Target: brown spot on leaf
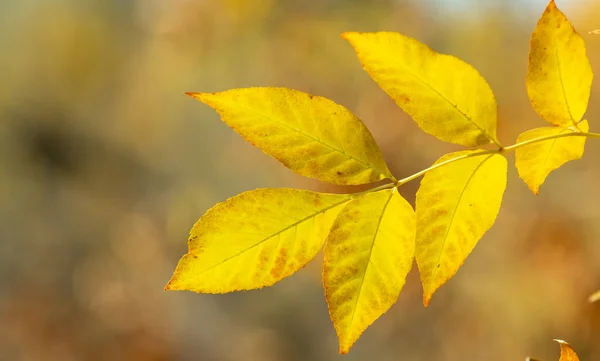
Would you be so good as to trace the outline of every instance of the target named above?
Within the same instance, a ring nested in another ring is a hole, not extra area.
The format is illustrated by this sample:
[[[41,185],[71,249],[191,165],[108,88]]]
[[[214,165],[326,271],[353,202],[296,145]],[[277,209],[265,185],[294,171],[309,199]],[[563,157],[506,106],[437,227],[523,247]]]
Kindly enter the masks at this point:
[[[347,276],[351,279],[355,279],[359,272],[359,268],[358,267],[354,265],[350,265],[347,269]]]
[[[260,250],[259,257],[257,267],[258,270],[263,270],[266,268],[270,258],[269,255],[269,248],[265,247],[264,247]]]
[[[321,207],[323,203],[319,197],[315,197],[313,200],[313,205],[314,203],[315,208],[319,208]]]
[[[335,293],[335,300],[338,305],[343,304],[355,298],[357,294],[357,286],[353,284],[349,285],[346,285],[337,289]],[[339,318],[342,318],[349,314],[351,310],[344,307],[338,308],[339,314],[338,313]]]
[[[448,215],[448,210],[446,209],[437,209],[435,212],[435,216],[433,217],[444,217]]]
[[[273,277],[277,279],[278,278],[282,275],[284,270],[285,270],[287,261],[287,250],[284,248],[280,248],[279,253],[276,258],[272,268],[270,272]]]
[[[409,96],[405,95],[398,95],[398,101],[404,103],[410,103],[411,100]]]

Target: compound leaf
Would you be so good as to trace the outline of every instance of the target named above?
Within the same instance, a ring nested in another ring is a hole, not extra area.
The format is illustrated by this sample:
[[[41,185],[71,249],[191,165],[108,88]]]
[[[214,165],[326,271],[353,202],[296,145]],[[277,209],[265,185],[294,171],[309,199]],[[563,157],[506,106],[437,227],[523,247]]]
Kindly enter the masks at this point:
[[[374,182],[387,178],[393,178],[373,137],[363,123],[346,108],[320,96],[315,96],[292,89],[269,87],[235,89],[217,93],[187,93],[191,96],[215,109],[220,115],[222,120],[248,141],[279,161],[296,173],[338,185],[356,185]]]
[[[398,33],[390,32],[364,33],[348,32],[342,35],[353,47],[364,69],[378,84],[405,112],[409,114],[424,131],[442,140],[467,146],[478,146],[492,142],[499,145],[496,137],[497,115],[497,105],[491,89],[486,81],[472,66],[453,56],[438,53],[416,40]]]
[[[350,202],[340,213],[331,230],[324,249],[325,259],[323,278],[330,315],[338,336],[340,345],[340,353],[346,353],[368,326],[384,313],[395,303],[404,284],[406,276],[411,268],[414,255],[415,227],[415,218],[412,206],[398,194],[396,188],[367,194]]]
[[[188,252],[179,262],[173,276],[165,288],[169,290],[188,290],[203,293],[220,293],[261,288],[272,285],[282,279],[291,275],[307,264],[320,250],[335,219],[343,204],[351,199],[351,195],[325,194],[293,189],[258,189],[240,194],[216,205],[202,216],[192,229],[188,242]]]
[[[535,195],[539,193],[539,188],[544,182],[546,178],[550,173],[569,161],[581,158],[584,152],[584,147],[586,138],[582,136],[570,136],[572,137],[557,138],[533,143],[516,149],[515,152],[516,165],[519,175],[525,182]],[[573,130],[565,127],[545,127],[543,128],[537,128],[520,134],[517,140],[518,143],[537,138],[573,132]],[[583,120],[578,126],[581,131],[587,132],[589,128],[587,121]]]
[[[440,158],[436,164],[458,157],[474,155],[466,158],[429,171],[425,175],[416,196],[416,212],[417,226],[415,255],[421,277],[424,293],[423,298],[424,306],[428,305],[434,292],[454,275],[480,239],[493,224],[499,211],[506,184],[507,170],[506,158],[498,154],[487,154],[475,155],[482,152],[470,150],[448,154]]]
[[[554,125],[572,126],[577,124],[582,118],[587,108],[592,83],[593,73],[586,52],[584,41],[566,17],[556,6],[552,0],[541,17],[531,37],[528,73],[526,79],[528,95],[535,110],[542,118]]]
[[[561,352],[559,361],[579,361],[579,359],[577,355],[570,345],[566,342],[562,340],[555,339],[554,341],[555,341],[559,343],[561,348]]]

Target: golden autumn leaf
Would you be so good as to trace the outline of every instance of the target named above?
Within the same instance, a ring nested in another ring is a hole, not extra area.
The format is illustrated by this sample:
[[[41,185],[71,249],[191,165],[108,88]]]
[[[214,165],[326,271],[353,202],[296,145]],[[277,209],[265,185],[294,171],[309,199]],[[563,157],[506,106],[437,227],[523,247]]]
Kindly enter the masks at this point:
[[[470,65],[453,56],[438,53],[416,40],[398,33],[390,32],[364,33],[348,32],[341,36],[348,40],[356,52],[359,60],[365,70],[378,84],[405,112],[409,114],[424,131],[442,140],[467,146],[477,146],[492,143],[499,144],[496,138],[497,114],[497,105],[492,91],[485,79]]]
[[[552,0],[547,7],[540,19],[531,37],[528,73],[526,79],[527,91],[532,104],[536,112],[544,119],[554,125],[572,126],[577,124],[582,118],[587,108],[593,76],[592,70],[586,54],[585,43],[569,21]]]
[[[536,195],[539,193],[539,188],[544,182],[546,178],[550,173],[569,161],[581,158],[584,152],[584,147],[586,138],[582,136],[570,136],[572,137],[557,138],[533,143],[516,149],[515,152],[516,165],[519,175]],[[543,128],[537,128],[520,134],[517,140],[518,143],[537,138],[561,134],[569,132],[573,132],[573,130],[565,127],[545,127]],[[586,120],[583,120],[578,126],[581,131],[586,132],[590,129]]]
[[[594,303],[595,302],[600,301],[600,290],[597,291],[593,293],[593,294],[589,296],[588,300],[590,303]]]
[[[326,194],[294,189],[259,189],[242,193],[214,206],[192,228],[188,242],[188,252],[180,261],[165,290],[188,290],[203,293],[220,293],[261,288],[272,285],[278,281],[293,274],[312,260],[321,248],[334,221],[343,204],[351,199],[351,195]]]
[[[416,194],[416,214],[417,224],[415,257],[419,268],[424,292],[423,298],[424,306],[428,305],[434,292],[454,275],[480,239],[493,224],[499,211],[507,180],[507,163],[505,158],[498,154],[483,154],[460,160],[432,170],[426,173]],[[436,162],[437,164],[456,157],[481,152],[476,150],[468,150],[445,155]]]
[[[407,275],[411,268],[414,255],[415,227],[415,218],[413,209],[409,203],[399,195],[396,189],[393,189],[366,194],[349,202],[339,215],[332,228],[325,247],[325,260],[323,278],[330,315],[339,339],[340,353],[346,353],[364,331],[369,326],[395,303],[404,284]]]
[[[296,173],[338,185],[357,185],[393,178],[373,137],[361,120],[344,107],[328,99],[285,88],[264,87],[236,89],[215,93],[187,93],[191,96],[215,109],[220,115],[222,120],[248,141],[279,161]]]
[[[577,355],[570,345],[566,342],[562,340],[555,339],[554,341],[558,342],[560,344],[561,350],[559,361],[579,361],[579,359]]]

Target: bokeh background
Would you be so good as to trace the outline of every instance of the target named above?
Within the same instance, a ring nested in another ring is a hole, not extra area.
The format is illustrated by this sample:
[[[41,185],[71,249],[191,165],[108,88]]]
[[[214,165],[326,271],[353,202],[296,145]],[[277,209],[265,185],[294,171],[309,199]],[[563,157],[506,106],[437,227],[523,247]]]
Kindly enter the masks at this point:
[[[511,158],[508,187],[496,225],[484,237],[457,275],[435,295],[429,309],[422,306],[419,278],[415,266],[397,304],[365,333],[347,356],[339,356],[336,336],[329,319],[320,279],[320,257],[301,272],[268,289],[225,295],[208,295],[162,291],[180,257],[187,251],[187,233],[195,221],[211,206],[241,192],[259,187],[293,187],[330,192],[357,191],[362,188],[337,188],[297,176],[241,139],[210,108],[184,95],[186,91],[215,91],[248,86],[286,86],[330,98],[354,111],[368,125],[397,177],[407,176],[432,164],[440,155],[460,148],[425,135],[376,85],[361,68],[350,46],[338,36],[343,31],[395,30],[414,37],[440,52],[453,54],[474,65],[491,84],[499,104],[499,139],[511,145],[520,132],[546,124],[531,109],[524,86],[529,36],[547,1],[421,0],[1,0],[0,11],[0,361],[128,360],[133,361],[200,360],[215,361],[428,360],[451,361],[476,360],[496,361],[523,360],[527,355],[548,361],[559,359],[554,337],[570,341],[583,360],[600,360],[600,304],[587,304],[587,296],[600,287],[600,141],[588,140],[585,156],[552,174],[536,197],[517,176]],[[585,39],[592,68],[600,75],[600,37],[587,32],[600,27],[600,3],[595,0],[556,0]],[[600,81],[594,82],[588,114],[592,131],[600,131]],[[417,181],[405,185],[401,192],[413,203]]]

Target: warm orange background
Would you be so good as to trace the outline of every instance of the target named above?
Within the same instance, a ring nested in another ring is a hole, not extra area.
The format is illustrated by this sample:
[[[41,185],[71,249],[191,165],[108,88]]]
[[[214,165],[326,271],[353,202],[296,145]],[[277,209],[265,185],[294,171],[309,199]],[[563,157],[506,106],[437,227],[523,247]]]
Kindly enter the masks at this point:
[[[520,361],[528,355],[547,361],[558,360],[558,347],[551,338],[568,339],[584,360],[600,360],[600,304],[588,305],[586,297],[600,287],[600,141],[589,140],[583,160],[569,163],[550,177],[535,197],[516,174],[511,158],[508,189],[497,221],[455,277],[435,295],[428,310],[421,305],[421,291],[415,266],[398,303],[366,332],[347,356],[340,356],[320,283],[320,261],[269,289],[221,296],[162,291],[180,256],[186,252],[187,231],[210,206],[240,192],[259,187],[292,187],[335,192],[345,190],[297,176],[242,140],[220,120],[213,110],[182,94],[187,91],[215,91],[257,85],[285,86],[328,97],[352,110],[366,123],[380,144],[394,174],[402,178],[428,166],[444,153],[459,149],[424,134],[362,70],[350,46],[338,36],[343,31],[395,30],[416,38],[440,52],[453,54],[476,66],[494,89],[499,105],[499,140],[511,145],[521,131],[545,125],[529,105],[524,84],[530,35],[546,1],[511,1],[391,0],[219,0],[0,0],[0,277],[0,361],[128,360],[291,361],[359,360]],[[593,0],[556,0],[586,41],[593,70],[600,74],[600,36],[587,33],[600,27],[600,2]],[[600,75],[594,85],[588,114],[592,131],[600,132]],[[418,183],[407,184],[401,191],[412,203]]]

